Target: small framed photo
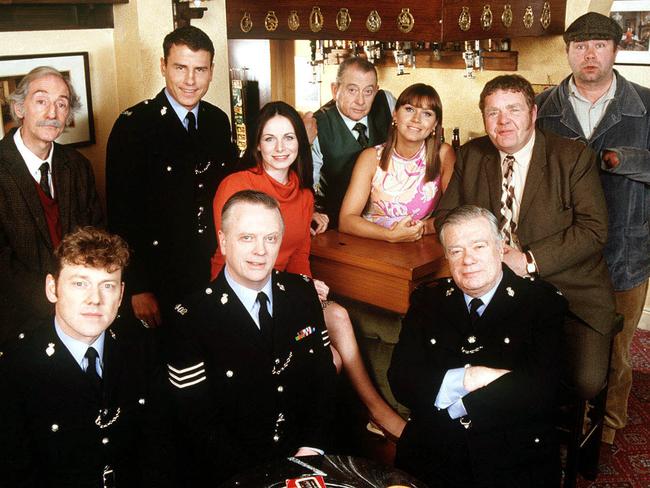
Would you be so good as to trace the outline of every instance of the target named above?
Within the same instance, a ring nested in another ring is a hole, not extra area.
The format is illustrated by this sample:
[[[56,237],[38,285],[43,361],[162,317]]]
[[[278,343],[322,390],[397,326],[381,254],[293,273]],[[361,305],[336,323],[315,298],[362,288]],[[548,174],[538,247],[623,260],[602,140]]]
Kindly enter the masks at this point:
[[[0,56],[0,103],[2,118],[0,126],[0,139],[14,124],[11,118],[9,105],[6,103],[8,95],[13,92],[21,79],[33,69],[40,66],[49,66],[58,70],[68,76],[81,102],[81,107],[75,114],[73,123],[69,125],[57,140],[58,143],[78,146],[95,144],[95,137],[89,69],[89,58],[87,52],[75,52],[71,53],[62,53],[31,55]]]
[[[619,51],[615,60],[616,64],[625,64],[650,65],[650,0],[619,0],[612,3],[610,17],[618,23],[623,30],[623,34],[619,44]]]

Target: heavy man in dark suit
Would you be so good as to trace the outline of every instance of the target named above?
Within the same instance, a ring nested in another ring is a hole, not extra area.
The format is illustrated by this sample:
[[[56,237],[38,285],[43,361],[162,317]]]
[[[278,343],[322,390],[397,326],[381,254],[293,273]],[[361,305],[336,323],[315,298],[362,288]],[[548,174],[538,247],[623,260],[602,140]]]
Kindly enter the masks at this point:
[[[411,417],[397,445],[396,466],[412,473],[434,488],[469,488],[560,487],[559,452],[552,421],[552,406],[560,371],[557,352],[560,348],[566,301],[555,288],[539,280],[532,281],[518,277],[502,261],[504,249],[496,218],[487,210],[472,206],[462,206],[451,212],[439,232],[452,277],[417,289],[413,294],[388,374],[391,387],[397,399],[411,409]]]
[[[169,379],[175,393],[180,421],[187,486],[215,486],[235,473],[273,458],[319,454],[325,448],[335,377],[335,371],[321,307],[313,284],[308,277],[273,270],[283,235],[284,226],[277,202],[263,193],[247,190],[235,194],[225,204],[222,213],[222,228],[219,232],[219,245],[227,263],[218,277],[204,289],[177,305],[168,348]]]
[[[202,100],[209,87],[213,70],[214,47],[208,36],[196,27],[189,26],[177,29],[166,36],[163,44],[164,56],[161,60],[161,71],[167,86],[153,99],[144,101],[122,112],[112,129],[107,148],[107,205],[109,228],[125,238],[133,250],[133,262],[127,273],[127,298],[136,317],[149,326],[157,326],[183,296],[202,287],[209,281],[210,259],[216,249],[216,232],[213,225],[212,202],[217,187],[236,158],[228,118],[220,109]]]
[[[471,204],[487,208],[500,217],[500,226],[505,242],[504,262],[519,276],[540,276],[558,288],[568,300],[570,313],[565,324],[567,368],[565,377],[583,398],[592,398],[603,386],[606,378],[609,347],[614,320],[614,301],[612,288],[602,251],[607,238],[607,212],[593,152],[582,143],[563,138],[535,127],[537,109],[534,102],[534,93],[529,82],[517,75],[506,75],[493,78],[483,89],[480,100],[487,136],[475,139],[461,147],[450,184],[440,203],[436,216],[438,226],[450,210],[460,205]]]
[[[0,143],[0,345],[10,339],[14,339],[28,327],[49,316],[53,309],[42,293],[44,277],[55,269],[54,250],[62,237],[80,225],[102,225],[103,216],[96,190],[93,172],[89,161],[77,151],[54,142],[73,119],[73,115],[79,106],[79,100],[70,81],[54,68],[38,66],[24,77],[9,98],[12,115],[19,126],[17,130],[9,132]]]
[[[64,487],[68,488],[111,487],[173,487],[170,438],[164,434],[168,426],[164,414],[169,401],[161,397],[166,390],[161,366],[155,360],[149,343],[126,340],[114,322],[124,287],[121,276],[129,256],[128,248],[121,238],[91,227],[84,227],[66,236],[56,251],[57,267],[44,280],[47,299],[55,305],[55,315],[31,333],[25,333],[0,359],[0,487]]]

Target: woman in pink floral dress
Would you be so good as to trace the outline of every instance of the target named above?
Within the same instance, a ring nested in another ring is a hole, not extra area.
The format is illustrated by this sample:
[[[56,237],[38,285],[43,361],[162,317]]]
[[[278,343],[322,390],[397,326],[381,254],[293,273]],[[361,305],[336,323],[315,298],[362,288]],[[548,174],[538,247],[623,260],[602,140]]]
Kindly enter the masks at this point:
[[[341,208],[339,223],[339,231],[364,237],[395,242],[415,241],[424,235],[434,232],[433,222],[430,217],[451,177],[456,156],[450,145],[441,142],[442,106],[438,93],[431,86],[419,83],[410,86],[401,93],[397,101],[386,143],[363,151],[357,160],[350,184]]]

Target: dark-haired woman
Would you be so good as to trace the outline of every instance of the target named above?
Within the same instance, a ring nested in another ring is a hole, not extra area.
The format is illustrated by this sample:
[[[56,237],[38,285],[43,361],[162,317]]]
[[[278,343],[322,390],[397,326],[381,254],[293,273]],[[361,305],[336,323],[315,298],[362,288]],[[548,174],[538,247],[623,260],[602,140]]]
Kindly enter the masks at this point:
[[[450,145],[441,142],[442,106],[438,93],[431,86],[419,83],[406,87],[397,100],[386,143],[363,151],[358,158],[340,213],[339,230],[354,235],[392,242],[414,241],[434,231],[433,222],[430,217],[451,178],[456,155]]]
[[[230,196],[241,190],[252,189],[264,192],[278,200],[285,225],[284,234],[275,269],[312,276],[309,263],[310,243],[310,225],[312,218],[314,199],[312,189],[312,161],[310,147],[303,122],[294,108],[283,102],[270,102],[263,107],[258,118],[255,140],[251,142],[244,159],[244,170],[233,174],[222,181],[215,196],[214,205],[215,227],[217,231],[221,228],[221,209]],[[343,368],[374,421],[391,437],[399,437],[405,425],[404,420],[387,404],[374,387],[365,369],[347,311],[336,303],[327,301],[328,287],[322,282],[314,279],[314,284],[324,307],[324,316],[333,348],[333,353],[337,369]],[[223,257],[218,250],[212,260],[212,278],[218,274],[224,263]]]

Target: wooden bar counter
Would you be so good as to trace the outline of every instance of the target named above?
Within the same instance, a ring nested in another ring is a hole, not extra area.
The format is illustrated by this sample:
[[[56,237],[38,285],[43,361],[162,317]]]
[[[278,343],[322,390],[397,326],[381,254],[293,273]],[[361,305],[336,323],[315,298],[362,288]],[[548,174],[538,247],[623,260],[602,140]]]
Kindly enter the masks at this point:
[[[435,235],[426,236],[414,243],[393,243],[357,237],[331,230],[312,239],[311,248],[311,267],[313,276],[325,282],[334,293],[401,314],[408,310],[410,292],[423,281],[448,275],[448,271],[442,248]]]

